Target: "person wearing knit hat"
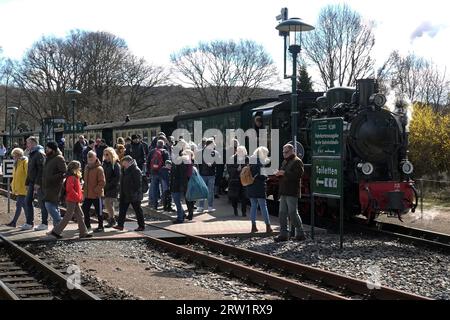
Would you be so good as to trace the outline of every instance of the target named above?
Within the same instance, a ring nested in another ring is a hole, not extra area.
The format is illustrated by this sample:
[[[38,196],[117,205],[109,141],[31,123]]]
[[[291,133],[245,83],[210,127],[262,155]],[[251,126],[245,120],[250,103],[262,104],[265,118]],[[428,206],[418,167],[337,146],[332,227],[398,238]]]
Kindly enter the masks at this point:
[[[41,186],[45,208],[52,218],[54,226],[57,226],[61,220],[60,212],[58,206],[60,200],[59,196],[62,188],[65,174],[67,170],[65,160],[60,151],[56,142],[52,141],[47,143],[45,151],[46,155],[46,159],[42,173],[42,182]]]
[[[59,148],[58,149],[58,144],[56,142],[52,141],[50,142],[48,142],[46,146],[48,148],[54,151],[55,152],[57,152]]]

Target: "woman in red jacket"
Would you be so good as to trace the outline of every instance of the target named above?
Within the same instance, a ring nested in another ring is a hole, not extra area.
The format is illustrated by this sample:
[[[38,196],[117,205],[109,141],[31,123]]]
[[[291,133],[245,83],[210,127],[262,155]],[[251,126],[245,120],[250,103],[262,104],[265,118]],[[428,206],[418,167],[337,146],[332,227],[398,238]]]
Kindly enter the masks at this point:
[[[80,238],[89,238],[93,236],[88,233],[83,217],[83,213],[79,204],[83,201],[83,193],[80,181],[82,175],[81,172],[81,164],[77,161],[71,161],[68,165],[68,169],[66,175],[66,179],[64,184],[66,197],[65,198],[67,209],[67,211],[62,220],[49,234],[57,238],[62,238],[61,234],[67,225],[71,220],[74,215],[78,223]]]

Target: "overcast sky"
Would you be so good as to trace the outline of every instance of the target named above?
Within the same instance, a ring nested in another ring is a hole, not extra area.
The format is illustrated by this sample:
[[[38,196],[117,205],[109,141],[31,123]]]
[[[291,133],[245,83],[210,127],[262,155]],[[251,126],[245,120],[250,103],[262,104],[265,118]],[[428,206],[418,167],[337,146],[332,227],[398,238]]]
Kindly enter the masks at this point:
[[[20,58],[26,49],[43,35],[65,36],[70,29],[82,29],[96,31],[108,31],[124,38],[133,52],[139,56],[143,56],[150,62],[161,65],[169,65],[169,54],[183,47],[195,45],[199,40],[228,39],[252,39],[263,44],[274,59],[281,73],[282,65],[282,40],[275,29],[277,23],[275,19],[282,7],[289,7],[289,17],[300,17],[309,23],[314,24],[321,7],[327,4],[343,2],[332,0],[171,0],[166,1],[140,0],[79,0],[75,1],[61,0],[0,0],[0,44],[6,56],[16,59]],[[397,49],[404,53],[413,51],[419,55],[432,59],[443,68],[450,65],[450,27],[448,21],[447,1],[438,0],[416,1],[392,0],[350,0],[345,2],[362,14],[365,19],[372,20],[376,23],[376,38],[375,55],[378,65],[382,63],[393,49]]]

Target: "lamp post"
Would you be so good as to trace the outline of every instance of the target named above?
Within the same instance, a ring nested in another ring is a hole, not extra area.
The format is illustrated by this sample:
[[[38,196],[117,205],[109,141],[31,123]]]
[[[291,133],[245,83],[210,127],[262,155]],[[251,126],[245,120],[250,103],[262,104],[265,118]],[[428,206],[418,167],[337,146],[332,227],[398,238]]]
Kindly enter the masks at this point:
[[[282,21],[276,28],[280,33],[279,34],[284,37],[284,78],[292,80],[291,106],[292,122],[292,139],[296,155],[297,153],[297,144],[298,122],[299,113],[298,108],[297,79],[297,62],[298,56],[301,51],[301,36],[303,32],[311,31],[315,29],[313,26],[304,22],[299,18],[288,18],[288,12],[287,8],[282,8],[281,15],[276,18]],[[287,61],[286,52],[288,49],[292,56],[292,62],[293,68],[292,75],[288,77],[286,70]],[[293,38],[291,35],[293,32]]]
[[[66,92],[66,94],[73,96],[71,101],[72,105],[72,150],[73,152],[73,147],[75,143],[75,110],[76,100],[75,96],[82,94],[80,93],[82,92],[76,89],[68,89]],[[72,153],[72,158],[73,160],[74,156]]]
[[[14,118],[19,109],[18,107],[8,107],[7,110],[10,114],[10,130],[9,135],[10,139],[9,144],[10,150],[12,150],[13,138],[13,132]]]

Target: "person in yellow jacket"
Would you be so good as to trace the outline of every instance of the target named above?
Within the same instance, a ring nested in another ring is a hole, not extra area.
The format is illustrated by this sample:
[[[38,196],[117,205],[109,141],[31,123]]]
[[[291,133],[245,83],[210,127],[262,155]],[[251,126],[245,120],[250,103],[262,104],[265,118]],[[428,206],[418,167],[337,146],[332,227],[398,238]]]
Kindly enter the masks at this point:
[[[14,166],[13,177],[11,185],[12,190],[12,194],[16,196],[16,210],[15,215],[13,219],[7,226],[11,227],[15,227],[23,208],[25,211],[25,201],[27,190],[25,183],[27,177],[28,169],[28,158],[24,156],[24,152],[21,148],[16,148],[12,150],[11,154],[14,160]]]

